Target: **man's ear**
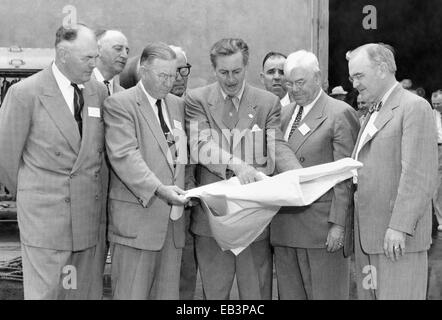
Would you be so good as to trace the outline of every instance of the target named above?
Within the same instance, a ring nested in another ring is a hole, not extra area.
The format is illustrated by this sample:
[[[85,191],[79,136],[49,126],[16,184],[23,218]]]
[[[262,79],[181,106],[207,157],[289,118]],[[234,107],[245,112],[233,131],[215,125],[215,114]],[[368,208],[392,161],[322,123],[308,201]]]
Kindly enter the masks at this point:
[[[57,55],[59,58],[60,62],[64,63],[62,64],[66,63],[67,59],[68,58],[70,54],[69,50],[65,47],[64,46],[60,46],[57,50]]]
[[[264,85],[264,73],[262,72],[260,72],[260,80],[263,85]]]

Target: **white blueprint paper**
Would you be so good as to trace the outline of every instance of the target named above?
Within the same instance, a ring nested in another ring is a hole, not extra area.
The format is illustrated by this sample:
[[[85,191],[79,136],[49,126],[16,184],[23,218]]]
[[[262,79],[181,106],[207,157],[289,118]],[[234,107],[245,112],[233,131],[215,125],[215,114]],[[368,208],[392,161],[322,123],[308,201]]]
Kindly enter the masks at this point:
[[[256,239],[268,225],[281,206],[307,206],[319,198],[338,183],[353,177],[352,170],[362,167],[362,163],[350,158],[346,158],[331,163],[300,169],[288,171],[261,181],[245,185],[241,185],[236,177],[190,190],[186,193],[187,198],[195,197],[201,199],[201,204],[208,217],[213,236],[223,250],[230,250],[237,255]]]

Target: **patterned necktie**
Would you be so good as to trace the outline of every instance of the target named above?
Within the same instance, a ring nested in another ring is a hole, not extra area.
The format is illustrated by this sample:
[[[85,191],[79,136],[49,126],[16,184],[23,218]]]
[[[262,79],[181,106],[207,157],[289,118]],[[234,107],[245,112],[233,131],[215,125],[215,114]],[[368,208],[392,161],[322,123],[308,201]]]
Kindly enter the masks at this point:
[[[299,125],[301,121],[303,112],[303,106],[299,106],[299,110],[294,121],[291,129],[289,135],[289,139],[295,131]]]
[[[381,101],[376,105],[372,105],[369,109],[370,116],[373,112],[378,112],[381,108],[383,104],[382,105],[382,101]]]
[[[105,80],[103,81],[107,88],[108,95],[110,96],[111,95],[110,90],[110,82],[107,80]]]
[[[71,83],[71,85],[74,89],[74,99],[73,103],[74,107],[74,117],[77,123],[79,129],[80,137],[82,137],[82,116],[81,116],[84,104],[84,100],[83,96],[82,91],[78,86],[77,84],[73,83]]]
[[[160,123],[161,128],[163,132],[169,147],[171,147],[175,142],[169,129],[164,119],[161,104],[161,99],[156,100],[156,104],[158,112],[158,116]]]
[[[227,96],[225,100],[224,111],[223,116],[223,120],[227,126],[230,130],[234,129],[239,120],[238,112],[235,107],[233,100],[235,97],[231,96]]]

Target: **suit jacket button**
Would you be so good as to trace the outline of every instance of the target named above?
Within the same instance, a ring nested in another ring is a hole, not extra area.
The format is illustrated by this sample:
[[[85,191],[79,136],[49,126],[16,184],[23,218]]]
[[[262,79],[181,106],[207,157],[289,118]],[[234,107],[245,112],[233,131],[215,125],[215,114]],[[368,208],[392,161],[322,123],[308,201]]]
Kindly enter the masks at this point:
[[[56,152],[55,153],[56,156],[60,156],[61,154],[62,153],[58,151]]]
[[[66,198],[65,201],[66,203],[70,203],[70,198]]]
[[[97,194],[95,197],[96,200],[99,200],[99,196]]]
[[[305,158],[304,157],[300,157],[299,160],[302,164],[305,160]]]

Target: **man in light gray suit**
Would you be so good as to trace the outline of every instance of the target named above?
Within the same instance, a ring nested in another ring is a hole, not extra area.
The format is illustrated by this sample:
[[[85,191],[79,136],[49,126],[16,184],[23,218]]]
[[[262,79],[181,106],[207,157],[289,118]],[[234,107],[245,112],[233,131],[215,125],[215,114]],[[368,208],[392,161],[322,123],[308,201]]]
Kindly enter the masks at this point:
[[[102,198],[102,184],[100,172],[104,155],[103,121],[101,115],[103,101],[107,95],[105,86],[90,79],[98,53],[95,35],[90,29],[82,25],[70,28],[59,27],[55,40],[56,55],[55,62],[48,68],[11,87],[0,111],[0,179],[17,197],[18,219],[22,252],[25,299],[97,299],[102,297],[92,295],[94,291],[91,279],[95,253],[98,239]]]
[[[112,282],[114,299],[178,299],[181,256],[181,251],[184,245],[184,219],[182,215],[187,200],[183,196],[185,165],[187,161],[187,142],[184,132],[184,102],[179,98],[169,93],[176,76],[176,55],[165,43],[151,43],[145,47],[140,59],[140,82],[134,87],[111,96],[105,102],[104,114],[106,147],[112,169],[111,173],[109,197],[109,239],[113,247],[112,260]]]
[[[247,44],[241,39],[221,39],[213,45],[210,54],[210,58],[217,79],[216,83],[189,91],[186,97],[186,127],[188,132],[192,161],[197,162],[196,181],[200,186],[227,179],[235,175],[242,184],[258,181],[273,173],[276,167],[282,171],[301,167],[299,163],[282,136],[280,129],[280,99],[272,93],[254,87],[246,83],[245,79],[249,53]],[[200,271],[205,299],[228,299],[235,275],[237,279],[240,299],[271,299],[272,285],[272,255],[269,240],[269,232],[268,228],[248,247],[237,256],[230,251],[223,251],[213,237],[206,214],[201,207],[197,206],[192,213],[191,229],[195,235],[195,243],[198,265]],[[210,149],[210,158],[206,156]]]
[[[396,66],[393,52],[385,44],[366,44],[348,53],[349,74],[353,84],[365,100],[375,102],[363,124],[352,156],[365,165],[355,173],[354,181],[358,191],[354,195],[355,205],[355,250],[356,276],[359,299],[425,299],[426,295],[428,265],[427,252],[431,244],[432,200],[436,190],[438,177],[438,160],[436,134],[433,112],[427,101],[402,88],[395,78]]]
[[[276,272],[278,283],[279,298],[291,300],[298,299],[349,299],[349,259],[345,258],[343,252],[345,224],[352,200],[351,179],[338,184],[311,205],[303,207],[282,207],[271,223],[271,242],[274,247]],[[343,158],[350,157],[355,143],[359,127],[356,111],[347,104],[330,97],[321,89],[321,74],[317,57],[311,52],[300,50],[289,55],[284,65],[284,72],[296,102],[285,107],[281,113],[282,131],[291,148],[303,166],[308,167],[336,161]]]

